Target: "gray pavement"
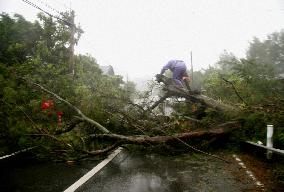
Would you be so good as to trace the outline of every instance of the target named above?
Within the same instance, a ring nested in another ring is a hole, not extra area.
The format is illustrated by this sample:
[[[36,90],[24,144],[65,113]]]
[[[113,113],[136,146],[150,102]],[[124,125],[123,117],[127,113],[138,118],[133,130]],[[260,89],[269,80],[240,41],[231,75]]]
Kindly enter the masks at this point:
[[[256,188],[250,178],[244,179],[246,177],[238,178],[233,173],[236,171],[240,171],[237,165],[235,166],[230,165],[230,168],[226,167],[229,165],[224,162],[207,157],[203,155],[186,154],[177,156],[166,156],[155,154],[133,153],[123,151],[117,157],[86,183],[80,187],[77,191],[82,192],[89,192],[93,191],[106,192],[148,192],[152,191],[159,192],[165,191],[204,192],[210,191],[219,192],[231,192],[248,191]],[[234,172],[231,167],[235,167]]]

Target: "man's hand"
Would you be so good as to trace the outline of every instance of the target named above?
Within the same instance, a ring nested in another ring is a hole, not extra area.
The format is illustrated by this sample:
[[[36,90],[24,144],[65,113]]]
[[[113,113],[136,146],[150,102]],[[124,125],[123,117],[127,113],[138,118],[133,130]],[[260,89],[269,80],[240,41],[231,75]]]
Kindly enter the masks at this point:
[[[191,82],[191,79],[189,77],[185,76],[181,78],[183,79],[182,80],[186,82]]]
[[[188,91],[192,91],[191,90],[189,83],[191,82],[191,80],[188,76],[184,76],[183,78],[182,76],[182,80],[183,80],[186,87]]]

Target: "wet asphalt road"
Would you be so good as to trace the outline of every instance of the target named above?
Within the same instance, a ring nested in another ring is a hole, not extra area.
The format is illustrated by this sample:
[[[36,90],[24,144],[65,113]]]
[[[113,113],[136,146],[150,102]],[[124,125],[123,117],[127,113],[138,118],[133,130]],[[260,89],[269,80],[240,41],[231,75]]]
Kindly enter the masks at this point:
[[[238,178],[233,173],[239,170],[238,166],[229,165],[224,162],[207,157],[203,155],[190,155],[186,154],[177,156],[165,156],[156,154],[132,153],[123,151],[117,157],[98,173],[77,190],[79,192],[91,192],[95,191],[104,192],[148,192],[153,191],[157,192],[170,191],[193,192],[211,192],[230,192],[249,191],[255,188],[253,182],[248,178],[243,177],[242,179]]]

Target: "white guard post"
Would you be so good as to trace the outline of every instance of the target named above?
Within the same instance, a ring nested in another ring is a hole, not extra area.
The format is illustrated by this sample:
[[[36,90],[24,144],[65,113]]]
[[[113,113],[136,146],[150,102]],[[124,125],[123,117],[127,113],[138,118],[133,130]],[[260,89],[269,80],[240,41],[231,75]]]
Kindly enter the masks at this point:
[[[273,125],[267,125],[267,139],[266,146],[272,148],[273,148],[273,138],[272,140],[273,136]],[[271,150],[267,150],[267,159],[271,159],[272,157],[272,152]]]

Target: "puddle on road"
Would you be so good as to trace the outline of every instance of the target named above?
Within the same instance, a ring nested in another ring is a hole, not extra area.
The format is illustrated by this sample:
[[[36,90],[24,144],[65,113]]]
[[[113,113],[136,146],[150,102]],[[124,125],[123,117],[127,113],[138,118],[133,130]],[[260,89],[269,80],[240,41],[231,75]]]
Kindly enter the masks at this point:
[[[245,181],[234,177],[230,171],[226,168],[227,164],[221,161],[210,158],[202,155],[194,156],[187,155],[173,156],[164,156],[157,154],[134,153],[122,152],[111,162],[95,176],[77,190],[81,192],[95,191],[106,192],[122,192],[127,191],[131,192],[168,191],[199,192],[197,191],[232,192],[247,191],[256,187],[253,184],[249,179]]]

